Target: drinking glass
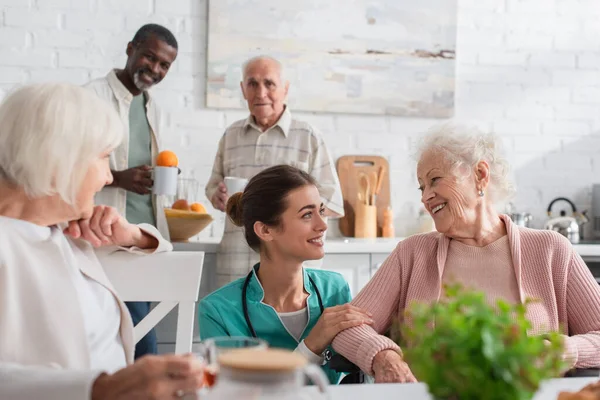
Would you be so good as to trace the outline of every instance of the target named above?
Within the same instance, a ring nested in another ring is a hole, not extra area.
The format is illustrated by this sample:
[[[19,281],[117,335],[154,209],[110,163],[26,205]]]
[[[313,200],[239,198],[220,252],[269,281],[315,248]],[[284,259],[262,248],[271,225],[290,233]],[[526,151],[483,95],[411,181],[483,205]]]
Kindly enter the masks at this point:
[[[196,357],[200,359],[205,364],[204,375],[204,387],[209,388],[214,385],[218,375],[219,370],[218,363],[218,356],[233,349],[250,348],[259,350],[268,348],[267,342],[257,338],[238,336],[240,337],[217,337],[208,339],[201,342],[200,351],[196,353]]]

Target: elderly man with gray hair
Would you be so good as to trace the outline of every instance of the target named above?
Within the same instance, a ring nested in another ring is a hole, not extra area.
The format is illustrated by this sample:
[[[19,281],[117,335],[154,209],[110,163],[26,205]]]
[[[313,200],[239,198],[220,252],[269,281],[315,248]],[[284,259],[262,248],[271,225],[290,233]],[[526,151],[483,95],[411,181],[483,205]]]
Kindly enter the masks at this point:
[[[344,213],[341,189],[332,159],[321,135],[316,129],[307,123],[294,119],[286,104],[289,82],[283,79],[283,70],[280,62],[269,56],[259,56],[250,59],[243,64],[243,80],[240,84],[243,96],[247,103],[250,114],[246,119],[235,122],[227,128],[219,143],[211,177],[206,187],[206,195],[216,209],[224,211],[227,200],[232,193],[228,193],[224,181],[225,176],[249,179],[266,168],[280,164],[288,164],[307,172],[319,183],[319,191],[329,216],[341,217]],[[251,250],[245,242],[243,230],[227,220],[217,257],[217,284],[221,286],[246,275],[258,260],[256,253]]]

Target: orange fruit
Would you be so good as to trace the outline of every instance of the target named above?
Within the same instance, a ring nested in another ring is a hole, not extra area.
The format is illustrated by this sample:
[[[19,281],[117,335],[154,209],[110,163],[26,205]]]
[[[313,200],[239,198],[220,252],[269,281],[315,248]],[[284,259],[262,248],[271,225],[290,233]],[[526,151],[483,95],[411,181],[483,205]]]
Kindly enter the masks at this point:
[[[174,202],[172,206],[173,209],[189,211],[190,209],[190,207],[188,201],[184,199],[179,199]]]
[[[156,162],[157,166],[166,167],[177,167],[178,165],[178,158],[174,152],[167,150],[160,152],[157,157]]]
[[[191,211],[205,214],[206,212],[206,210],[204,206],[200,203],[193,203],[192,205],[191,203],[190,209]]]

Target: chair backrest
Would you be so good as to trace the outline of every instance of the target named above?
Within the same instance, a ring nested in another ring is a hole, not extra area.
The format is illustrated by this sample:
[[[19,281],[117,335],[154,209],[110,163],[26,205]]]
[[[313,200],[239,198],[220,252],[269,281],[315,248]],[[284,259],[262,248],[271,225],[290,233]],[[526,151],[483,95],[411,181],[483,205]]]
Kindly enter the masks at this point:
[[[354,364],[346,358],[339,354],[334,354],[329,362],[329,367],[335,371],[339,373],[346,373],[347,375],[341,380],[340,384],[356,384],[365,382],[365,378],[364,374],[359,367]]]
[[[146,317],[135,326],[134,330],[135,344],[139,341],[169,313],[178,304],[178,315],[175,353],[181,354],[191,352],[192,348],[194,320],[194,308],[198,297],[202,273],[204,257],[204,252],[171,252],[142,256],[124,252],[116,252],[106,258],[103,262],[103,266],[110,281],[123,301],[139,301],[160,302]]]

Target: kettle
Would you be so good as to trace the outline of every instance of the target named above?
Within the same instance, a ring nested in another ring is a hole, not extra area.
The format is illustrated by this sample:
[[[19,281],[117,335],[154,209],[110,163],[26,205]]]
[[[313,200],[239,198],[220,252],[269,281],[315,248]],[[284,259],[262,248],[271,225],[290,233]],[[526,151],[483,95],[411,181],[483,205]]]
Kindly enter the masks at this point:
[[[573,202],[568,199],[563,197],[559,197],[551,201],[548,207],[547,212],[550,218],[545,225],[545,229],[557,231],[564,236],[573,244],[579,243],[582,238],[582,227],[588,220],[584,212],[582,213],[578,213],[576,207]],[[559,201],[565,201],[571,206],[572,212],[572,216],[566,216],[566,211],[561,209],[559,217],[552,218],[552,206]]]

